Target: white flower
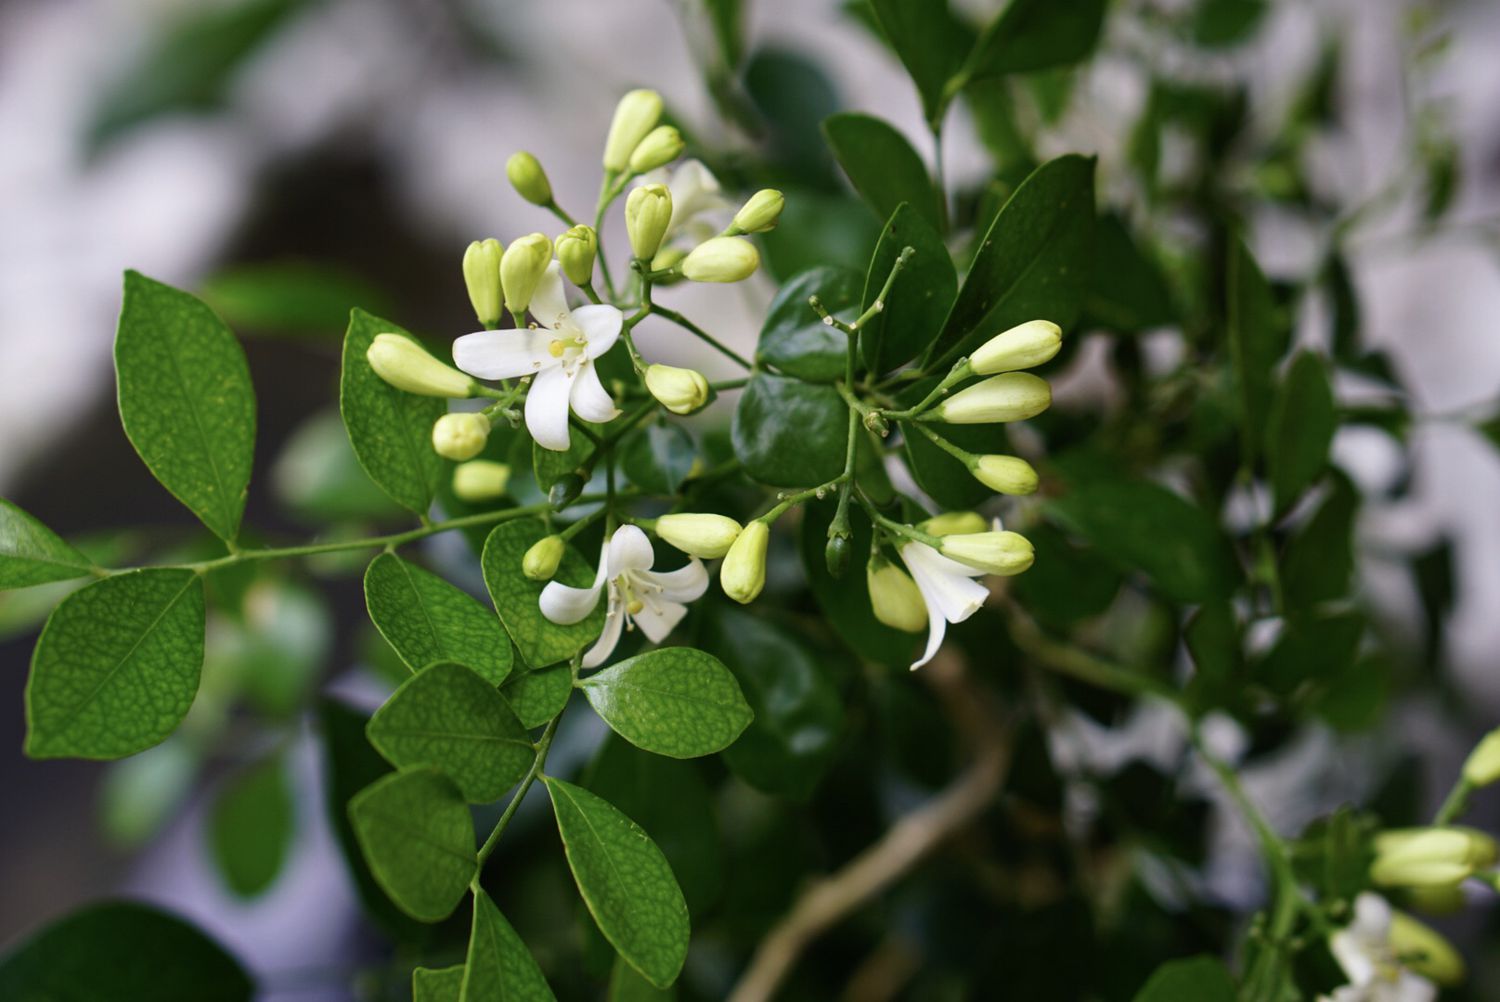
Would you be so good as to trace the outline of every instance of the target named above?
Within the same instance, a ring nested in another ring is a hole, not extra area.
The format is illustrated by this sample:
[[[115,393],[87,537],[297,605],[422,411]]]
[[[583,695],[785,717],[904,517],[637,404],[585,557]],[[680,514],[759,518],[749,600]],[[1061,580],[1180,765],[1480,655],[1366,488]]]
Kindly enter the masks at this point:
[[[929,623],[929,638],[923,657],[910,667],[914,670],[931,660],[941,645],[948,623],[963,622],[981,608],[988,596],[988,589],[973,578],[982,576],[985,572],[950,559],[924,543],[909,541],[900,546],[899,552],[926,604]]]
[[[710,579],[701,561],[694,557],[686,566],[670,572],[653,572],[654,552],[643,530],[633,525],[621,526],[603,546],[594,584],[589,588],[575,588],[553,581],[544,588],[538,604],[547,620],[562,625],[580,622],[594,609],[606,584],[608,596],[606,620],[600,638],[582,659],[582,668],[595,668],[606,661],[616,645],[627,620],[633,629],[637,625],[651,642],[660,643],[688,612],[684,604],[703,596]]]
[[[1330,937],[1330,950],[1351,982],[1325,998],[1331,1002],[1433,1002],[1437,996],[1437,988],[1433,983],[1402,966],[1390,941],[1393,910],[1381,896],[1366,892],[1359,895],[1354,902],[1354,917],[1350,924]]]
[[[697,159],[688,159],[674,168],[665,168],[642,175],[642,183],[664,183],[670,191],[673,210],[662,244],[663,248],[676,242],[679,246],[695,246],[717,234],[723,228],[722,219],[734,205],[723,196],[715,176]]]
[[[611,305],[585,305],[571,312],[567,306],[558,263],[551,263],[532,297],[529,308],[540,327],[483,331],[462,336],[454,342],[453,353],[456,364],[467,373],[485,380],[534,376],[525,403],[525,421],[533,439],[547,449],[562,451],[569,447],[568,409],[584,420],[599,423],[610,421],[620,413],[600,382],[594,363],[618,340],[623,321],[622,311]]]

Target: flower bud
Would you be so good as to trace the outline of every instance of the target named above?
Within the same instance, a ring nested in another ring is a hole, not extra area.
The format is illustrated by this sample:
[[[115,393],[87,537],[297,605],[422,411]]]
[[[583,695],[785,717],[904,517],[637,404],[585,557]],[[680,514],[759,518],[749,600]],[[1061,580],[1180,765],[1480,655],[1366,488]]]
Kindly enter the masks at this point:
[[[1462,777],[1471,787],[1478,788],[1487,786],[1500,780],[1500,728],[1491,731],[1478,742],[1466,760],[1462,770]]]
[[[546,206],[552,203],[553,195],[549,180],[537,158],[531,153],[522,151],[512,154],[506,163],[506,173],[511,184],[522,198],[535,205]]]
[[[523,574],[529,579],[536,581],[546,581],[552,579],[556,573],[565,551],[565,542],[559,535],[553,534],[545,537],[530,547],[523,557],[522,566]]]
[[[829,535],[825,544],[825,565],[830,575],[836,579],[841,579],[847,570],[852,555],[852,544],[850,535],[846,532]]]
[[[660,247],[672,215],[672,198],[667,186],[660,184],[648,184],[633,189],[627,199],[625,212],[627,231],[634,256],[640,259],[649,261],[654,257]]]
[[[645,378],[646,387],[653,397],[670,411],[680,415],[690,414],[704,406],[709,397],[709,388],[706,378],[695,370],[653,363],[646,369]]]
[[[500,264],[504,248],[497,239],[470,242],[464,254],[462,268],[467,291],[478,320],[487,330],[496,327],[501,319],[503,306],[500,272]]]
[[[732,234],[755,233],[768,231],[774,228],[784,207],[785,201],[782,192],[774,189],[762,189],[753,194],[742,206],[733,218],[730,231]]]
[[[515,240],[505,249],[501,259],[500,272],[506,306],[520,324],[537,286],[551,261],[552,247],[550,240],[542,233],[533,233]]]
[[[1390,830],[1377,835],[1374,841],[1375,859],[1369,871],[1373,882],[1382,886],[1431,886],[1455,883],[1494,863],[1498,854],[1495,840],[1483,832],[1460,826],[1433,826],[1424,828]]]
[[[1030,567],[1034,560],[1034,550],[1031,543],[1018,533],[1003,530],[943,536],[939,552],[960,562],[989,573],[1007,576],[1018,574]]]
[[[691,281],[729,283],[743,280],[755,272],[759,263],[759,255],[754,245],[747,240],[737,237],[715,237],[699,245],[690,252],[681,264],[681,272]]]
[[[1465,976],[1465,965],[1460,955],[1442,935],[1403,912],[1392,910],[1387,942],[1401,964],[1415,973],[1440,985],[1451,986],[1461,983]]]
[[[663,105],[659,94],[650,90],[641,89],[627,92],[618,103],[607,137],[602,160],[603,167],[608,171],[619,171],[626,168],[635,149],[656,125],[661,115]]]
[[[890,561],[878,557],[871,560],[867,567],[867,583],[874,615],[881,623],[898,630],[915,633],[924,629],[929,624],[926,604],[916,584],[908,574]]]
[[[598,239],[595,230],[587,225],[580,224],[572,227],[557,238],[555,244],[556,254],[563,272],[569,280],[579,287],[589,285],[592,281],[598,246]]]
[[[1017,457],[1001,455],[985,455],[976,457],[971,472],[977,480],[998,493],[1012,495],[1029,495],[1037,490],[1039,483],[1038,475],[1029,463]]]
[[[1046,381],[1030,373],[1012,372],[991,377],[960,391],[941,403],[933,412],[935,420],[955,424],[1001,423],[1023,420],[1043,412],[1051,404],[1051,389]]]
[[[721,566],[721,584],[726,595],[741,604],[748,604],[759,595],[765,585],[766,557],[769,539],[769,528],[764,521],[754,520],[747,525],[732,544]]]
[[[679,269],[688,252],[683,248],[667,246],[660,249],[651,262],[651,271],[659,273],[653,277],[653,285],[659,287],[669,286],[680,282],[684,279]]]
[[[989,523],[976,511],[943,513],[918,524],[917,528],[930,535],[940,537],[951,535],[980,533],[990,529]]]
[[[704,559],[714,559],[725,555],[742,532],[742,526],[733,519],[723,515],[703,513],[676,513],[662,516],[656,520],[655,531],[659,538],[687,554]]]
[[[970,366],[977,375],[989,375],[1034,367],[1048,361],[1058,353],[1061,345],[1061,330],[1055,323],[1043,320],[1033,320],[1011,328],[993,337],[970,356]]]
[[[408,337],[393,333],[381,333],[374,338],[366,353],[367,360],[373,370],[387,383],[406,392],[426,396],[457,398],[472,396],[477,384],[473,378],[439,361]]]
[[[484,449],[490,429],[489,418],[476,412],[448,413],[437,420],[432,429],[432,442],[434,450],[442,457],[461,462],[471,459]]]
[[[1417,911],[1432,915],[1442,915],[1453,914],[1463,909],[1465,902],[1465,895],[1461,881],[1457,883],[1406,888],[1404,895],[1407,904]]]
[[[685,147],[685,143],[679,131],[670,125],[660,125],[650,131],[634,149],[629,158],[628,165],[631,172],[639,174],[664,166],[677,158]]]
[[[475,460],[461,463],[455,470],[452,481],[452,489],[455,497],[467,502],[482,502],[496,499],[504,495],[511,471],[507,464],[488,460]]]

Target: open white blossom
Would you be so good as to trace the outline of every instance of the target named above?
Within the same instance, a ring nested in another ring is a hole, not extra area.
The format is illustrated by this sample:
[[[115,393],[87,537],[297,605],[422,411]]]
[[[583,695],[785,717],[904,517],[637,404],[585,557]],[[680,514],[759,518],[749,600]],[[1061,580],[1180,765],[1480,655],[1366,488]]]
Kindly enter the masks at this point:
[[[581,661],[584,668],[596,668],[606,661],[617,644],[625,625],[638,626],[651,642],[660,643],[688,612],[685,604],[702,596],[709,585],[708,573],[700,560],[693,557],[686,566],[669,572],[653,572],[654,552],[644,532],[634,525],[621,526],[604,544],[594,584],[588,588],[570,587],[554,580],[548,584],[540,596],[540,609],[549,621],[562,625],[580,622],[594,609],[607,585],[608,605],[602,635]]]
[[[928,643],[922,657],[910,666],[914,670],[930,661],[942,644],[948,623],[960,623],[972,616],[984,603],[988,596],[988,589],[975,579],[986,572],[961,563],[943,555],[925,543],[910,541],[900,546],[899,552],[925,602],[929,623]]]
[[[673,168],[664,168],[642,175],[642,183],[658,183],[666,185],[671,195],[672,215],[662,242],[663,247],[676,245],[685,248],[695,246],[720,232],[733,204],[722,195],[720,185],[710,170],[697,159],[689,159]]]
[[[531,299],[529,309],[538,326],[506,330],[481,331],[457,338],[452,351],[456,365],[467,373],[483,379],[533,377],[525,403],[525,422],[534,440],[548,450],[561,451],[569,448],[569,409],[585,420],[602,424],[620,414],[600,380],[593,363],[614,345],[622,330],[623,314],[611,305],[586,305],[570,311],[567,305],[559,265],[554,261],[548,268]]]
[[[1330,937],[1330,949],[1350,982],[1325,998],[1326,1002],[1434,1002],[1439,991],[1434,983],[1405,968],[1400,962],[1390,942],[1393,909],[1381,896],[1366,892],[1359,895],[1354,902],[1354,917],[1350,924]]]

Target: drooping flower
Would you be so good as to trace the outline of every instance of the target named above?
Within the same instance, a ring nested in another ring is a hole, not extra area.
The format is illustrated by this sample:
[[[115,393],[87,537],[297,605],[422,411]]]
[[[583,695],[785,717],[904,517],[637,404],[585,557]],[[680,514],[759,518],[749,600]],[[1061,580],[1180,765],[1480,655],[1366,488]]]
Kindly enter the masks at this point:
[[[1393,911],[1385,898],[1367,892],[1359,895],[1354,902],[1354,917],[1350,924],[1330,937],[1329,948],[1350,982],[1324,998],[1329,1002],[1433,1002],[1438,995],[1435,984],[1404,966],[1392,941]]]
[[[601,636],[582,659],[582,668],[601,666],[611,654],[627,624],[639,628],[652,643],[660,643],[688,612],[685,604],[703,596],[710,580],[702,563],[696,557],[680,569],[664,572],[651,571],[655,556],[646,534],[637,526],[625,525],[616,530],[603,546],[595,580],[591,588],[570,587],[554,580],[548,584],[540,596],[540,609],[549,621],[562,625],[580,622],[597,606],[601,593],[607,590],[607,613]]]
[[[484,379],[533,377],[525,404],[525,422],[533,438],[546,449],[565,451],[569,444],[568,414],[570,409],[585,421],[603,423],[620,414],[601,382],[593,363],[617,341],[624,321],[620,310],[610,305],[586,305],[571,311],[567,308],[559,266],[551,263],[531,299],[530,310],[539,327],[476,332],[456,339],[453,350],[455,362],[463,371]]]
[[[986,572],[947,557],[925,543],[909,541],[900,546],[899,552],[919,590],[927,610],[929,629],[928,641],[922,657],[910,666],[914,670],[926,664],[934,657],[944,638],[947,624],[963,622],[981,608],[989,594],[988,589],[975,579]]]

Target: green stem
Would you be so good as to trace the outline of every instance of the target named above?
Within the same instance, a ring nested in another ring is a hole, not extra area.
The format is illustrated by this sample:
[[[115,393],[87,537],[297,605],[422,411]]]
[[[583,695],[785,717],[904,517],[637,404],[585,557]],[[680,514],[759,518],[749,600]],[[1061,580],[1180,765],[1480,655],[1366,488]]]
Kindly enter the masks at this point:
[[[888,418],[899,420],[913,420],[921,415],[953,386],[969,377],[972,373],[967,357],[956,361],[946,376],[916,405],[903,411],[881,411],[882,415]]]
[[[1474,787],[1467,780],[1461,776],[1451,789],[1434,817],[1433,825],[1445,825],[1453,823],[1467,810],[1469,797]]]
[[[972,467],[975,456],[933,431],[923,423],[912,422],[911,426],[915,428],[941,449],[945,451],[967,467]]]
[[[547,724],[536,746],[536,752],[532,765],[477,854],[477,864],[471,887],[478,889],[483,866],[494,850],[520,804],[543,768],[549,748],[561,717],[561,712]]]
[[[575,220],[553,200],[548,202],[545,207],[569,227],[577,225]]]
[[[653,307],[654,312],[680,326],[692,333],[711,347],[748,370],[753,368],[752,363],[717,340],[678,312],[658,305]]]

